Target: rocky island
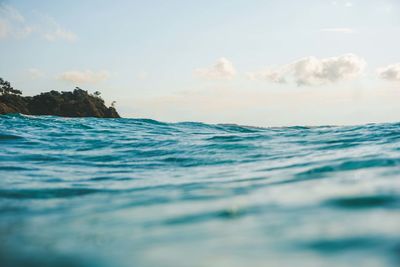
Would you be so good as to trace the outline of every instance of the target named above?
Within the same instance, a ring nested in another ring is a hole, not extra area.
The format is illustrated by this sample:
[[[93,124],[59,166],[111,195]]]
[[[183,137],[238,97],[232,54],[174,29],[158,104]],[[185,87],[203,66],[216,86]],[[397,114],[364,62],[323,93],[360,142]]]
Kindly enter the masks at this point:
[[[119,114],[113,106],[107,107],[101,97],[99,92],[91,94],[87,91],[77,87],[71,92],[60,92],[52,90],[52,91],[33,96],[23,96],[21,91],[13,88],[8,81],[6,81],[0,78],[0,114],[19,113],[29,115],[49,115],[67,117],[87,117],[110,118],[120,118]]]

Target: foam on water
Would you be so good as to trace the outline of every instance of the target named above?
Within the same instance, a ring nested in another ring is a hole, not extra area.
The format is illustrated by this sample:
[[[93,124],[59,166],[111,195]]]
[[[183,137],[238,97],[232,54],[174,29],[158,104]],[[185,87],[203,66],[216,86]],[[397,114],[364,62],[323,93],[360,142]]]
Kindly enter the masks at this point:
[[[0,266],[143,266],[209,266],[320,266],[399,266],[400,260],[400,124],[376,124],[347,127],[306,127],[262,128],[233,125],[211,125],[199,123],[165,123],[144,119],[114,119],[39,117],[16,115],[0,116]]]

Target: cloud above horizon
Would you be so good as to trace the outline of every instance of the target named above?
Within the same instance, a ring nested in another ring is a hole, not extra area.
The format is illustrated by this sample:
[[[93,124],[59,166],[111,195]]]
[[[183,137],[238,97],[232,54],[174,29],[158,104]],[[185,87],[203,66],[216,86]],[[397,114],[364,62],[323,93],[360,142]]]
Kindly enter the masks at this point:
[[[275,83],[282,83],[280,84],[288,83],[291,79],[299,86],[315,86],[329,84],[354,79],[360,76],[363,72],[366,66],[366,63],[364,59],[353,54],[347,54],[335,57],[324,58],[320,59],[312,56],[303,58],[283,66],[276,68],[271,68],[256,72],[248,73],[248,77],[253,80],[264,80]]]
[[[228,80],[233,78],[236,74],[236,70],[232,62],[227,59],[223,57],[219,59],[218,59],[216,63],[213,66],[205,68],[201,68],[197,69],[194,71],[194,75],[200,78],[212,80]]]
[[[4,39],[10,37],[18,38],[22,38],[27,36],[31,34],[34,30],[33,26],[27,24],[24,16],[16,9],[11,6],[4,4],[0,4],[0,39]]]
[[[68,30],[62,27],[57,23],[55,19],[49,16],[41,14],[35,14],[37,15],[32,21],[28,21],[17,9],[9,5],[4,4],[0,4],[0,39],[14,38],[19,39],[27,37],[33,33],[35,33],[42,37],[48,41],[52,41],[61,40],[69,42],[75,42],[77,39],[77,35],[71,31]]]
[[[385,67],[378,69],[378,76],[382,79],[389,81],[400,81],[400,63],[396,63]]]
[[[109,79],[110,75],[108,71],[94,71],[88,70],[84,71],[70,70],[72,71],[67,71],[59,75],[59,79],[65,81],[72,83],[76,85],[83,84],[93,84],[101,82],[106,80]]]
[[[69,42],[74,42],[78,39],[77,35],[73,32],[66,29],[62,27],[52,18],[47,16],[45,21],[47,26],[45,30],[43,31],[42,36],[48,41],[53,42],[59,40],[63,40]]]
[[[31,68],[27,70],[27,71],[29,75],[32,79],[36,79],[41,78],[45,76],[45,74],[42,70],[35,68]]]

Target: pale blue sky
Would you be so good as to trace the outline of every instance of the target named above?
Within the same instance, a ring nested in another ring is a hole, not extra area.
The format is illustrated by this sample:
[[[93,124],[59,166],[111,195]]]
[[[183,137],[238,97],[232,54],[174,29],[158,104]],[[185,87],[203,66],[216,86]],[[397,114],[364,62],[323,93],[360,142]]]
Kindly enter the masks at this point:
[[[48,90],[69,90],[77,86],[93,91],[100,90],[106,100],[117,100],[117,107],[125,117],[145,117],[168,121],[201,121],[215,123],[235,123],[265,126],[282,125],[354,124],[370,122],[400,121],[400,13],[400,0],[368,0],[332,1],[328,0],[282,1],[233,1],[104,1],[0,1],[0,76],[9,81],[29,95]]]

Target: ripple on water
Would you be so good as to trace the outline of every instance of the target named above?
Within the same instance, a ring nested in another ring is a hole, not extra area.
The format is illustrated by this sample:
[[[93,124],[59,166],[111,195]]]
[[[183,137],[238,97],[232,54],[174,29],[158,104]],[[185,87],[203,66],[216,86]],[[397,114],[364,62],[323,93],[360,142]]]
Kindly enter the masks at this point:
[[[85,188],[53,188],[49,189],[4,189],[0,190],[0,198],[19,199],[41,199],[62,198],[66,198],[77,197],[91,194],[108,192],[108,190],[104,190]]]
[[[335,198],[326,201],[327,205],[336,207],[342,209],[357,209],[380,208],[386,208],[395,207],[400,208],[400,198],[395,195],[372,195],[368,196],[354,196]]]
[[[167,123],[144,119],[117,119],[71,118],[23,116],[17,115],[0,116],[0,261],[0,266],[58,266],[103,267],[116,267],[139,266],[144,267],[167,266],[181,267],[196,266],[220,267],[227,266],[300,266],[348,267],[350,259],[353,266],[370,266],[397,267],[400,260],[400,215],[400,124],[375,124],[355,126],[293,127],[261,128],[227,124],[215,125],[195,122]],[[5,264],[6,255],[10,264]]]

